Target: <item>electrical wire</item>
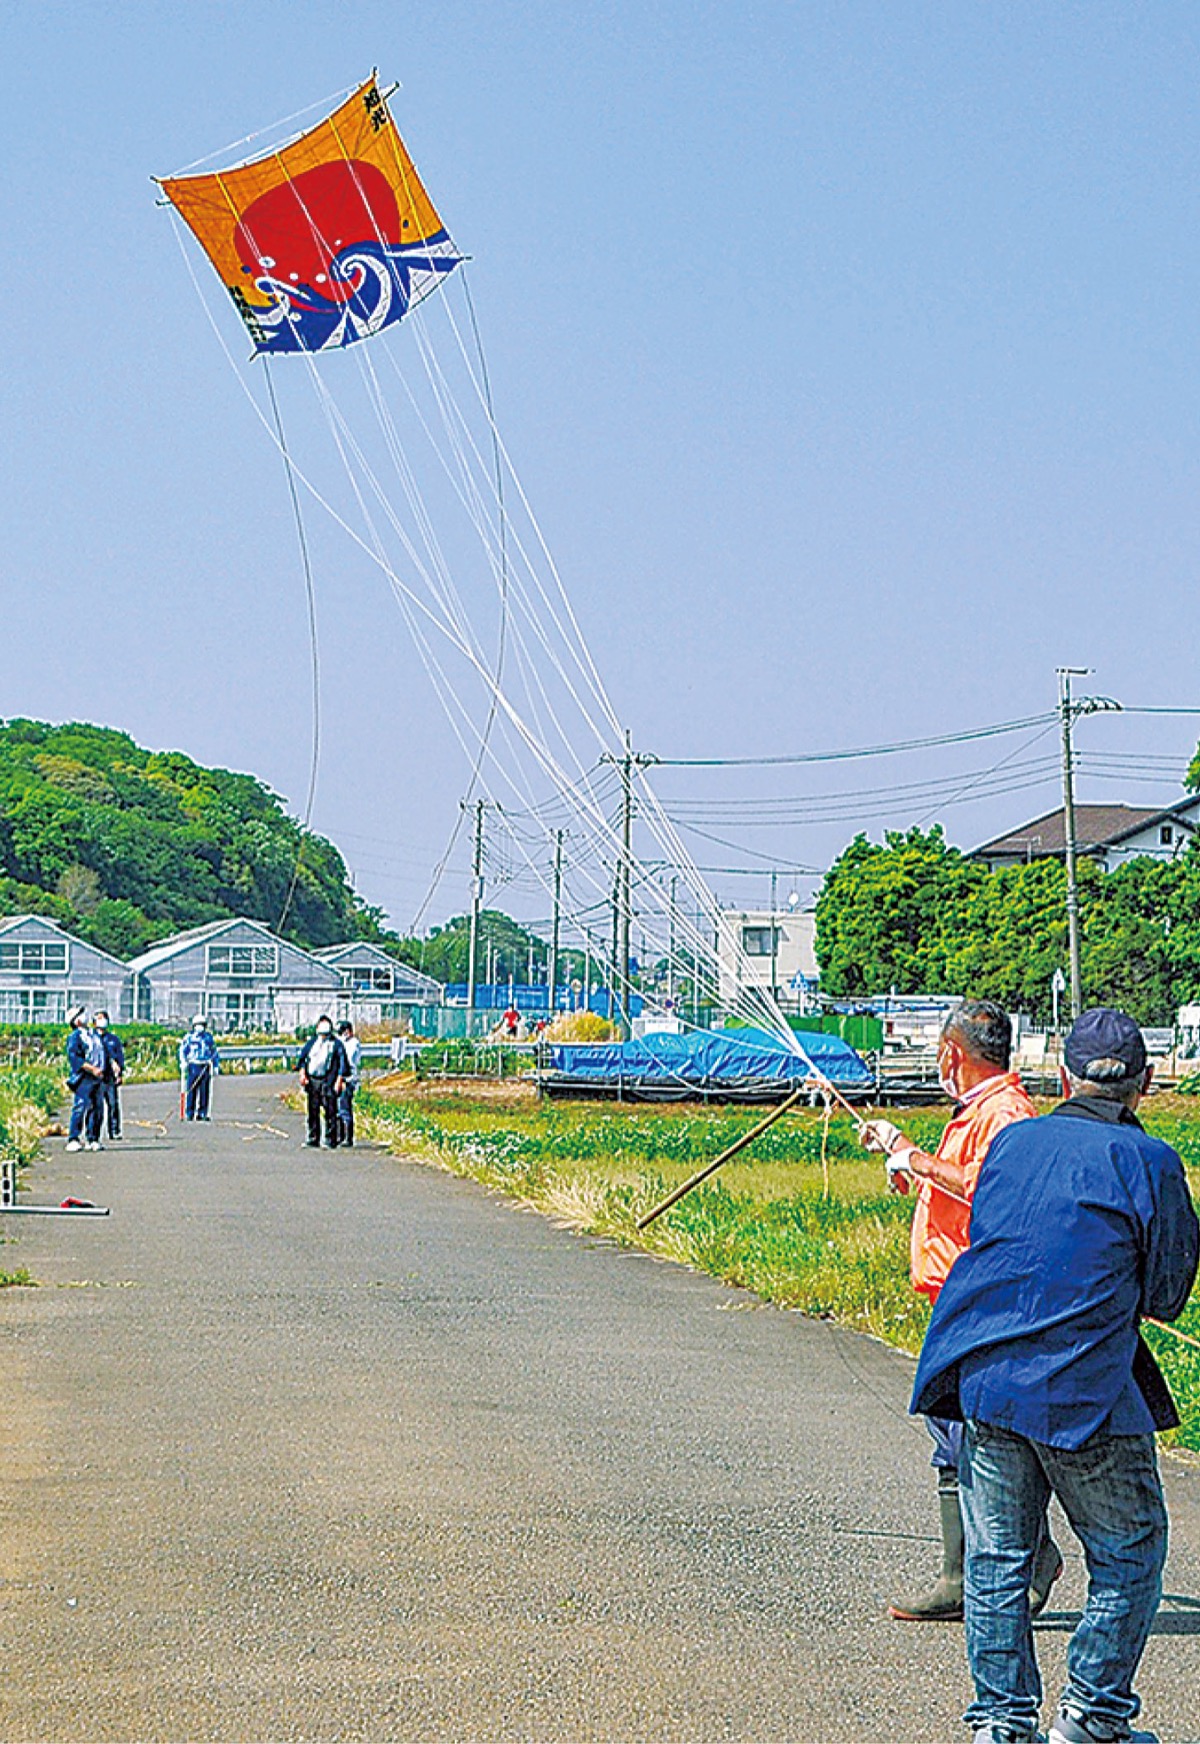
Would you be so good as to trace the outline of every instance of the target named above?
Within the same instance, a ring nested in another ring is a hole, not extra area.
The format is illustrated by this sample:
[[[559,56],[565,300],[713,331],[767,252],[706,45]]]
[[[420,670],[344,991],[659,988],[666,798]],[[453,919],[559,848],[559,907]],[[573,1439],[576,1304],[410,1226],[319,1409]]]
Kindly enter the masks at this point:
[[[663,767],[761,767],[835,762],[898,754],[916,750],[963,743],[1024,730],[1049,722],[1056,723],[1059,717],[1055,711],[972,730],[861,748],[789,755],[723,758],[683,758],[661,757],[657,760]]]

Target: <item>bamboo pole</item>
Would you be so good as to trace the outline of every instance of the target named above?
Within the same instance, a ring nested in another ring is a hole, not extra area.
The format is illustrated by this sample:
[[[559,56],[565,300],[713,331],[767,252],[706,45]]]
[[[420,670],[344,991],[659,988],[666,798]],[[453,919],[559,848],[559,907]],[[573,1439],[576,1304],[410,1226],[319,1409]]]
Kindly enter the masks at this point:
[[[674,1190],[659,1204],[637,1221],[636,1227],[640,1231],[644,1229],[769,1128],[806,1094],[806,1085],[795,1090],[766,1117],[749,1131],[741,1136],[715,1159]]]

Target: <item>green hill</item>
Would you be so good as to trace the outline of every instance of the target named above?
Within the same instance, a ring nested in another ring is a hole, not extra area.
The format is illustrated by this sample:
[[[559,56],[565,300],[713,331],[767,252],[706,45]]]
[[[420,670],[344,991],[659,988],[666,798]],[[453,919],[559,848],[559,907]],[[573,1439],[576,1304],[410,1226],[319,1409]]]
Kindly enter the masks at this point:
[[[277,927],[299,855],[299,874],[283,934],[309,949],[359,936],[395,944],[381,926],[381,912],[366,906],[351,888],[343,858],[330,842],[303,830],[266,786],[251,775],[202,767],[180,752],[147,752],[122,732],[79,723],[56,726],[17,718],[0,724],[0,915],[31,911],[51,916],[84,938],[125,959],[176,930],[241,913]]]

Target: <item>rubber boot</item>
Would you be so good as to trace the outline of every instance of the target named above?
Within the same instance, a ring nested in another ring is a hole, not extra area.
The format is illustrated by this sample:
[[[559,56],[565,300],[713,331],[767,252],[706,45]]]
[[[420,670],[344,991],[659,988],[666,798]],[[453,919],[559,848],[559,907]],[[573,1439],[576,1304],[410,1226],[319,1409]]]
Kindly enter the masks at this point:
[[[1030,1613],[1032,1618],[1038,1617],[1045,1608],[1053,1585],[1063,1573],[1064,1563],[1061,1551],[1052,1537],[1047,1520],[1044,1525],[1034,1563],[1029,1591]]]
[[[957,1622],[963,1619],[963,1574],[964,1536],[956,1471],[941,1468],[938,1475],[938,1490],[943,1551],[942,1571],[934,1585],[923,1594],[895,1602],[889,1606],[889,1615],[896,1620]]]

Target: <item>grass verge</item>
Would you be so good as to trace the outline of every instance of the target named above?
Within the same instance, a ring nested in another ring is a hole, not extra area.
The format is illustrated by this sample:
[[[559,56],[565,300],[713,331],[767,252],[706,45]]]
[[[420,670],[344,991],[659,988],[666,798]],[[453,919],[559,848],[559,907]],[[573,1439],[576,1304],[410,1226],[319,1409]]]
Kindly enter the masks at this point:
[[[642,1233],[635,1228],[638,1216],[763,1117],[756,1109],[539,1103],[530,1087],[517,1084],[463,1087],[395,1078],[361,1091],[355,1104],[364,1134],[504,1192],[567,1226],[654,1252],[750,1290],[768,1301],[871,1333],[911,1353],[920,1348],[929,1309],[908,1284],[908,1248],[911,1201],[882,1192],[880,1166],[863,1155],[849,1119],[810,1112],[788,1115],[738,1158]],[[1200,1451],[1200,1351],[1153,1327],[1146,1332],[1172,1387],[1184,1423],[1170,1440]],[[1200,1189],[1200,1122],[1164,1098],[1145,1109],[1145,1125],[1178,1148]],[[943,1110],[905,1111],[904,1130],[925,1147],[934,1149],[947,1116]],[[1200,1338],[1200,1293],[1177,1324]]]
[[[0,1153],[27,1165],[36,1156],[40,1139],[48,1122],[58,1111],[65,1094],[62,1075],[46,1066],[0,1067]]]

